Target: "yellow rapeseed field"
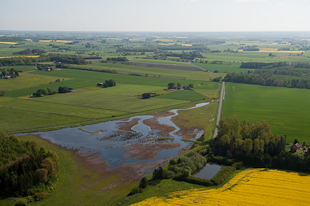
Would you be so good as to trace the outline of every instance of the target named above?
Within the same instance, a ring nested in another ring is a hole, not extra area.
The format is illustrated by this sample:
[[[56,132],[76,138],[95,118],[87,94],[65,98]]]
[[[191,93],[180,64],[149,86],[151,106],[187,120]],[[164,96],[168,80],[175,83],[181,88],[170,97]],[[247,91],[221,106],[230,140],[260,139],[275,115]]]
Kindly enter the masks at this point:
[[[60,40],[56,40],[56,42],[67,43],[72,43],[73,41]]]
[[[0,57],[0,59],[11,58],[37,58],[41,56],[8,56],[6,57]]]
[[[134,206],[161,205],[227,205],[287,205],[308,205],[307,200],[310,194],[310,191],[307,184],[310,183],[310,178],[309,174],[299,174],[296,172],[289,172],[276,170],[254,169],[242,171],[221,188],[217,189],[203,190],[205,189],[196,189],[177,192],[173,193],[167,197],[155,197],[147,199],[139,203],[134,204]]]
[[[182,44],[182,46],[192,46],[192,44]]]
[[[0,41],[1,44],[14,44],[14,45],[19,43],[15,42],[2,42]]]

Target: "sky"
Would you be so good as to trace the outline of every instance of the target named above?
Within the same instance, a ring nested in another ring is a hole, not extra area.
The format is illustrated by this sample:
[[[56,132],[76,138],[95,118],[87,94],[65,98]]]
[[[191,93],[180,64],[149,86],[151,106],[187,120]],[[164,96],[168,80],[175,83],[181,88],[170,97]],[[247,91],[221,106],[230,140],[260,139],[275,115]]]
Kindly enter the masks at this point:
[[[182,32],[213,32],[236,31],[310,31],[310,0],[86,0],[55,0],[51,1],[39,0],[0,0],[0,30],[41,31],[144,31],[148,32],[157,31]]]

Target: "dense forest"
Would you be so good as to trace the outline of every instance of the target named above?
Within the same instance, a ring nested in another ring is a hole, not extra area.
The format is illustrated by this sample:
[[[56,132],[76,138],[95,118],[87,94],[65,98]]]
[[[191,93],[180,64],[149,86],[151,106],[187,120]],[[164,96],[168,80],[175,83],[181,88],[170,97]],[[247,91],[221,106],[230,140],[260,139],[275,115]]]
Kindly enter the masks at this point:
[[[38,148],[36,142],[23,141],[19,141],[16,137],[7,135],[1,132],[0,137],[0,197],[21,196],[30,196],[35,200],[41,200],[48,196],[51,191],[56,187],[57,181],[57,176],[59,168],[59,159],[56,153],[52,151],[48,151],[43,147]]]
[[[217,135],[212,146],[212,150],[215,155],[223,156],[232,159],[234,158],[242,161],[247,164],[262,167],[271,167],[281,169],[287,169],[305,172],[310,172],[310,155],[306,153],[304,154],[287,152],[285,149],[286,141],[286,137],[284,136],[272,135],[269,123],[265,121],[261,121],[254,124],[246,120],[240,122],[235,118],[225,118],[220,120],[218,137]],[[294,141],[298,143],[298,140]]]

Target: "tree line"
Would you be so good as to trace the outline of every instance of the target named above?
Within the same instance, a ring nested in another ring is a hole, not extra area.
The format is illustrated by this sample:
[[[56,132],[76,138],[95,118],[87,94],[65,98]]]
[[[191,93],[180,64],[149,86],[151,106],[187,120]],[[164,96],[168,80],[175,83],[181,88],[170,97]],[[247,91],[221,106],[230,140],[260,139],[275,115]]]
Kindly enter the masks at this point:
[[[27,50],[24,50],[12,53],[15,55],[26,55],[31,53],[34,54],[38,54],[47,53],[43,50],[39,49],[31,49],[33,50],[29,49],[25,49]]]
[[[181,84],[179,83],[176,84],[172,82],[170,83],[168,83],[168,89],[172,89],[177,88],[175,87],[181,88]],[[194,85],[192,84],[190,84],[186,87],[190,88],[194,88]]]
[[[305,88],[310,89],[310,70],[302,68],[290,68],[284,67],[286,68],[266,69],[262,69],[253,71],[249,71],[246,73],[228,73],[225,78],[225,81],[230,82],[239,83],[254,84],[268,86],[275,86],[295,88]]]
[[[38,62],[48,62],[52,61],[64,63],[69,64],[87,64],[87,62],[81,57],[74,55],[69,55],[49,54],[47,55],[41,54],[39,58],[8,58],[0,59],[0,66],[5,66],[24,65],[34,65]]]
[[[107,61],[127,61],[129,60],[125,57],[119,57],[115,58],[117,57],[113,57],[111,58],[107,58]]]

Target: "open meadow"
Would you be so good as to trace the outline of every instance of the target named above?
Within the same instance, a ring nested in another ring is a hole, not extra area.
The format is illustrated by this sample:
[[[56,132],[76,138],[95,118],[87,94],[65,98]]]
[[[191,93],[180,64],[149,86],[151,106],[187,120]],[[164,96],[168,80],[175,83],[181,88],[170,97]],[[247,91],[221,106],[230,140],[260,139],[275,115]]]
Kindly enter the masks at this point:
[[[209,82],[209,78],[214,75],[205,72],[189,71],[185,72],[196,75],[199,80],[194,80],[154,77],[135,76],[122,74],[115,74],[92,71],[65,69],[50,72],[34,70],[33,72],[30,67],[25,67],[19,66],[15,68],[24,71],[31,71],[28,73],[21,73],[18,78],[0,80],[0,88],[6,91],[5,96],[0,98],[0,109],[4,115],[0,118],[1,126],[0,131],[14,133],[24,131],[39,131],[87,124],[144,113],[144,114],[171,109],[173,108],[186,107],[193,102],[209,101],[214,98],[217,98],[219,85],[218,83]],[[38,90],[44,88],[49,88],[57,91],[60,86],[67,86],[73,88],[73,92],[65,94],[48,95],[43,97],[31,98],[29,95]],[[186,86],[192,83],[200,91],[178,91],[166,93],[164,90],[171,81]],[[111,79],[115,80],[117,86],[109,88],[102,88],[95,86],[99,83]],[[147,99],[142,99],[142,93],[155,92],[163,95],[159,97]],[[162,69],[157,73],[165,75],[165,70],[169,71],[171,69]],[[205,81],[200,80],[205,73]],[[198,73],[203,74],[200,77]]]
[[[287,143],[292,143],[296,138],[300,141],[305,140],[310,141],[309,128],[310,121],[308,117],[310,116],[310,110],[307,103],[310,101],[310,90],[304,89],[265,86],[231,83],[227,83],[226,86],[225,99],[222,112],[222,117],[235,117],[241,120],[246,119],[252,122],[260,121],[264,120],[268,121],[271,126],[272,133],[276,135],[287,135]]]

